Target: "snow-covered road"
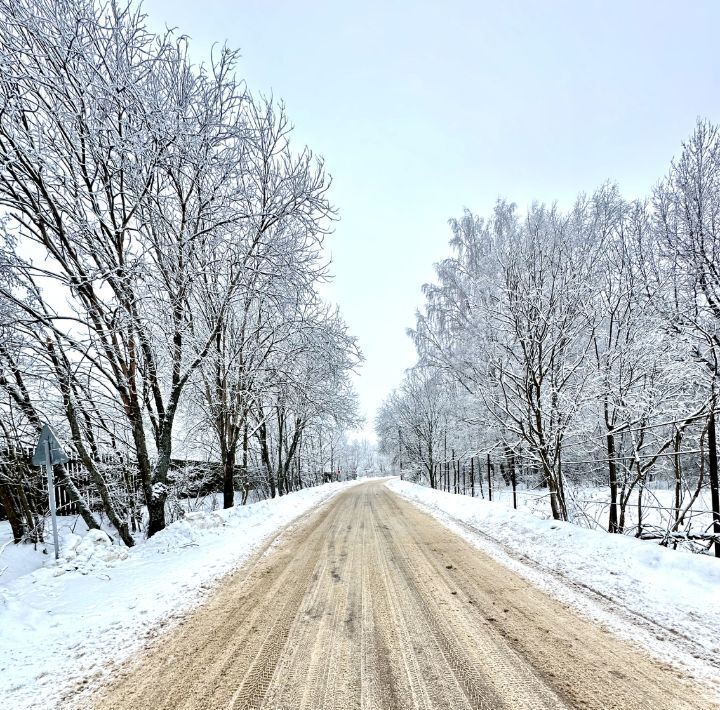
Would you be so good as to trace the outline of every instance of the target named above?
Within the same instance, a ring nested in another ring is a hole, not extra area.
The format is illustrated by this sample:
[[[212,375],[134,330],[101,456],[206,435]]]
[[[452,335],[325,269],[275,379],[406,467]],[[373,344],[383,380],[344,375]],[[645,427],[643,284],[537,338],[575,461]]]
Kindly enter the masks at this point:
[[[73,709],[112,710],[395,710],[579,710],[709,710],[717,706],[700,685],[587,620],[478,550],[378,482],[370,482],[346,491],[284,535],[281,544],[224,581],[210,601],[120,673],[110,686],[91,698],[79,698]]]
[[[223,511],[193,513],[131,550],[112,545],[102,533],[65,537],[61,562],[57,566],[49,559],[43,568],[19,576],[0,587],[0,695],[5,707],[50,709],[83,688],[108,679],[119,665],[212,594],[222,578],[275,539],[280,531],[352,484],[327,484],[278,499]],[[719,679],[717,629],[720,624],[720,564],[714,559],[661,548],[654,544],[547,520],[500,505],[436,491],[394,479],[385,485],[436,518],[446,527],[530,582],[609,630],[640,645],[656,656],[707,682]]]
[[[353,483],[333,483],[303,490],[277,499],[210,513],[192,513],[131,550],[109,544],[109,539],[102,533],[67,538],[59,565],[50,560],[43,568],[16,578],[3,587],[0,580],[0,706],[14,710],[55,708],[62,697],[85,685],[92,685],[111,673],[116,663],[125,659],[206,597],[219,578],[239,566],[255,551],[285,527]]]
[[[720,641],[716,630],[720,627],[720,559],[662,547],[654,543],[583,528],[567,523],[544,519],[491,502],[435,490],[393,478],[387,484],[389,488],[432,515],[448,528],[537,586],[623,637],[638,644],[660,659],[680,666],[693,675],[720,684]]]

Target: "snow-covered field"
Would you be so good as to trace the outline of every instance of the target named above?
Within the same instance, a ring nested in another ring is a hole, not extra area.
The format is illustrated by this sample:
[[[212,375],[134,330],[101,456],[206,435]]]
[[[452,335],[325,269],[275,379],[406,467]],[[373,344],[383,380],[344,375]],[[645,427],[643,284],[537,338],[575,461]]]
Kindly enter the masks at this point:
[[[330,483],[275,499],[224,511],[192,512],[157,535],[131,549],[111,545],[108,536],[99,531],[78,535],[69,531],[70,521],[63,524],[61,546],[62,557],[57,565],[51,557],[9,544],[0,557],[0,570],[7,566],[6,576],[0,576],[0,708],[55,708],[65,695],[92,684],[112,672],[114,664],[128,657],[167,625],[200,602],[220,577],[237,567],[275,533],[353,483]]]
[[[583,486],[581,487],[568,487],[568,501],[574,520],[577,525],[605,530],[608,524],[609,502],[609,487]],[[673,523],[674,490],[659,484],[646,487],[643,491],[643,526],[652,526],[665,531]],[[683,532],[704,532],[712,523],[711,505],[709,489],[705,487],[701,492],[681,528]],[[550,518],[549,493],[518,488],[518,508],[544,518]],[[626,510],[626,528],[630,530],[636,527],[638,519],[637,511],[638,489],[631,494]],[[512,491],[509,487],[499,486],[493,492],[493,502],[512,507]],[[686,490],[681,505],[681,510],[687,505],[692,495]]]
[[[717,630],[720,626],[720,561],[712,557],[667,549],[653,543],[542,518],[522,510],[514,510],[506,505],[434,490],[397,479],[392,479],[385,485],[431,514],[453,531],[548,592],[619,634],[636,642],[658,657],[677,664],[708,680],[720,681],[720,641]]]

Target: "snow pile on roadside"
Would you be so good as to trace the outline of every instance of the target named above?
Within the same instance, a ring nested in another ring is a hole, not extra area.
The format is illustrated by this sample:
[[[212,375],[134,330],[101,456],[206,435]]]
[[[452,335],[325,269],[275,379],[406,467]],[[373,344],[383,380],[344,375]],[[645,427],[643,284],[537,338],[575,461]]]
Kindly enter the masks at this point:
[[[545,590],[627,637],[631,637],[656,654],[667,659],[672,652],[663,642],[673,643],[679,636],[687,637],[707,651],[707,657],[720,654],[717,630],[720,626],[720,560],[704,555],[669,549],[635,538],[582,528],[568,523],[541,519],[531,514],[475,498],[438,491],[393,478],[385,485],[428,512],[453,531]],[[628,612],[662,627],[640,639],[636,629],[628,630]],[[563,585],[563,581],[595,591],[605,599],[602,610]],[[613,617],[613,613],[622,612],[624,621]]]
[[[353,483],[331,483],[252,505],[205,513],[190,513],[149,540],[129,550],[113,544],[103,531],[90,531],[83,537],[69,533],[63,537],[62,558],[6,583],[0,578],[0,693],[5,708],[55,708],[66,695],[93,684],[112,672],[113,662],[121,661],[137,651],[149,637],[155,636],[161,628],[196,605],[206,596],[216,580],[246,560],[267,538]]]
[[[51,563],[47,566],[52,568],[53,576],[59,576],[67,572],[77,571],[85,575],[102,568],[115,565],[115,563],[128,557],[128,549],[113,544],[108,534],[101,530],[89,530],[84,537],[72,533],[65,537],[61,549],[61,556],[57,564]]]
[[[14,544],[11,528],[8,521],[0,521],[0,588],[7,586],[14,580],[49,565],[55,565],[51,532],[46,530],[44,543],[32,544]],[[77,548],[89,530],[80,517],[74,514],[73,516],[58,516],[58,532],[61,557],[66,561],[75,560],[78,556]],[[80,552],[89,558],[93,557],[95,544],[81,548]],[[109,535],[107,536],[108,543],[113,544]],[[78,559],[77,566],[81,564]]]

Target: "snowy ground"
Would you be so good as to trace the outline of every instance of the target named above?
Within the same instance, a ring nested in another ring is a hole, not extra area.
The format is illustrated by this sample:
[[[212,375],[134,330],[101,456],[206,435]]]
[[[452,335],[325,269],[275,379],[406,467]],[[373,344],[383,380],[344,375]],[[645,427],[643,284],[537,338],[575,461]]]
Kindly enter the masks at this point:
[[[45,542],[35,545],[14,545],[10,523],[5,520],[0,520],[0,588],[5,587],[16,578],[30,573],[48,564],[53,554],[52,535],[49,519],[45,518]],[[222,510],[223,500],[222,493],[215,493],[206,496],[173,500],[166,511],[166,520],[173,523],[182,515],[199,512],[206,513]],[[88,529],[79,514],[70,516],[58,516],[58,529],[61,551],[78,542],[77,535],[81,538],[87,534]],[[104,531],[120,544],[118,536],[106,517],[101,517],[100,522]],[[134,533],[136,544],[143,544],[145,539],[143,533]],[[250,503],[259,502],[251,497]],[[236,496],[239,505],[240,495]]]
[[[609,491],[607,486],[601,487],[584,486],[580,487],[568,487],[569,504],[576,524],[585,527],[598,528],[602,530],[607,529],[609,508]],[[659,484],[655,484],[645,488],[643,492],[643,524],[663,530],[667,530],[674,520],[674,490]],[[691,513],[686,516],[686,520],[681,530],[689,532],[703,532],[712,524],[712,517],[709,488],[705,487],[693,505]],[[549,493],[536,490],[529,490],[519,487],[518,492],[518,508],[545,518],[550,517]],[[638,493],[637,489],[631,494],[626,511],[626,529],[631,530],[637,526],[637,503]],[[505,486],[498,486],[493,493],[493,501],[512,507],[512,490]],[[690,501],[691,493],[685,490],[681,510]]]
[[[332,483],[228,511],[192,512],[151,539],[131,549],[111,545],[108,536],[98,531],[77,535],[68,530],[69,520],[63,524],[61,545],[62,557],[58,564],[50,557],[20,546],[9,545],[0,556],[0,570],[7,566],[5,576],[0,576],[0,696],[3,708],[55,708],[64,696],[96,682],[112,672],[113,664],[125,659],[165,627],[200,602],[212,588],[214,582],[246,560],[261,544],[293,521],[353,483]]]
[[[438,491],[393,478],[386,484],[393,490],[428,512],[453,531],[548,592],[624,637],[633,640],[658,657],[681,666],[695,676],[717,683],[720,679],[720,642],[717,631],[720,626],[720,560],[708,556],[670,550],[653,543],[545,519],[521,510],[516,511],[506,505]]]

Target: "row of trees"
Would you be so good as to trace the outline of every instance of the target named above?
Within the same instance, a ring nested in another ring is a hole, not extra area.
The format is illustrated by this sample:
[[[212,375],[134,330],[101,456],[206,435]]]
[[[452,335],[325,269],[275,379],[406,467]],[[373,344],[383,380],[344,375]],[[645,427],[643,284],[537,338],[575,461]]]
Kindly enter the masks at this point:
[[[165,527],[167,499],[174,487],[172,454],[215,460],[221,464],[225,507],[232,506],[239,487],[244,502],[251,487],[273,496],[290,491],[335,464],[344,429],[357,421],[357,406],[348,376],[361,356],[339,313],[321,300],[316,289],[328,273],[321,246],[334,217],[324,165],[306,148],[296,152],[290,145],[290,128],[282,103],[251,95],[236,75],[237,53],[222,48],[207,66],[192,64],[185,37],[150,33],[139,9],[87,0],[0,0],[0,203],[2,210],[0,241],[0,501],[19,541],[31,535],[42,512],[26,454],[44,421],[53,423],[89,475],[96,505],[91,505],[63,466],[55,473],[90,528],[99,527],[98,506],[128,546],[144,506],[148,536]]]
[[[710,478],[715,512],[715,535],[719,534],[716,463],[711,455],[715,448],[714,413],[718,407],[720,336],[720,133],[718,127],[702,120],[648,200],[625,201],[615,185],[605,184],[591,196],[580,195],[568,211],[554,205],[534,204],[523,214],[512,204],[501,200],[486,220],[468,212],[452,223],[451,256],[436,266],[437,281],[424,287],[426,303],[411,334],[418,352],[418,363],[384,405],[376,420],[382,449],[397,460],[405,458],[435,486],[438,464],[447,458],[447,443],[464,457],[490,453],[508,469],[529,468],[547,490],[553,518],[565,520],[575,518],[567,484],[602,480],[609,486],[608,530],[623,533],[627,503],[657,474],[669,475],[675,482],[675,513],[671,533],[681,533],[692,505]]]

